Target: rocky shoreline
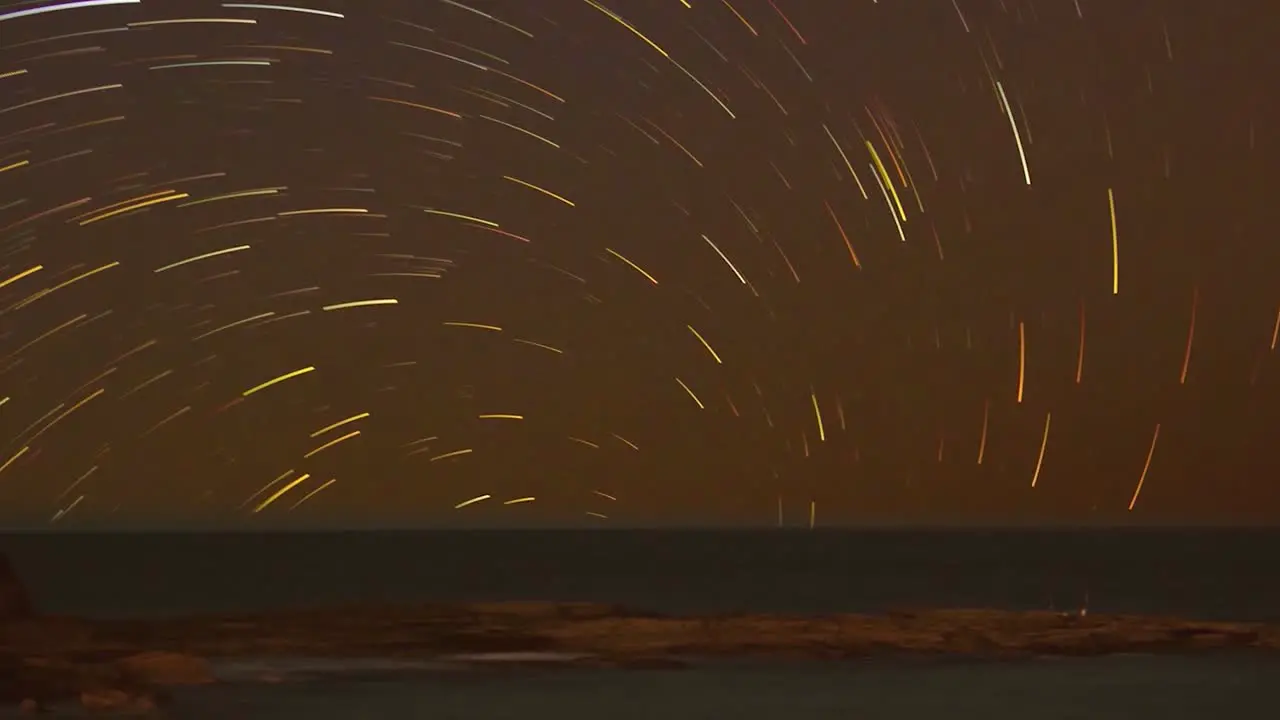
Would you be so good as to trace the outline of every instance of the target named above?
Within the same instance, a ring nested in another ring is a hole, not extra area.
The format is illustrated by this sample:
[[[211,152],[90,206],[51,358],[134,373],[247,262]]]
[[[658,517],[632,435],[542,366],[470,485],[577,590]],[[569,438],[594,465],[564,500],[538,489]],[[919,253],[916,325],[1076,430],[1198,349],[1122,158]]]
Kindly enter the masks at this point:
[[[601,604],[532,602],[311,609],[238,615],[122,620],[96,620],[36,615],[0,555],[0,703],[20,703],[33,710],[70,699],[97,710],[148,709],[163,701],[166,687],[216,682],[210,660],[263,657],[428,659],[502,656],[507,659],[556,657],[563,664],[629,668],[681,666],[688,658],[756,658],[824,660],[899,655],[1000,659],[1128,653],[1199,653],[1211,651],[1280,651],[1280,625],[1188,621],[1174,618],[985,610],[927,610],[871,615],[844,614],[816,617],[741,615],[686,617],[648,614]]]

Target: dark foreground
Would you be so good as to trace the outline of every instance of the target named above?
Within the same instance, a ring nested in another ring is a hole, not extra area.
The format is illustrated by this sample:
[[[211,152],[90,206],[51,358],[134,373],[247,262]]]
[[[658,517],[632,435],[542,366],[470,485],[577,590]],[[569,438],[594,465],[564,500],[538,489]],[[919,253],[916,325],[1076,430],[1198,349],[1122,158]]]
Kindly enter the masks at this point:
[[[420,716],[413,703],[484,703],[511,693],[482,690],[485,683],[514,684],[533,693],[575,693],[578,686],[617,685],[627,707],[638,707],[635,686],[651,683],[682,694],[729,677],[761,676],[752,689],[788,700],[822,689],[800,687],[824,676],[840,694],[872,674],[937,677],[942,685],[969,688],[963,673],[1034,675],[1046,667],[1080,668],[1082,693],[1098,668],[1132,660],[1196,674],[1221,671],[1224,688],[1280,666],[1280,620],[1274,575],[1231,564],[1249,549],[1275,545],[1275,535],[1125,535],[1113,543],[1103,535],[968,535],[804,534],[766,541],[753,535],[621,533],[583,542],[570,534],[523,535],[228,537],[20,537],[10,543],[46,615],[38,613],[0,555],[0,714],[66,702],[104,710],[144,710],[173,698],[184,716],[212,707],[212,717],[287,717],[268,708],[270,696],[296,704],[330,691],[378,706],[377,717]],[[1101,590],[1096,614],[1026,611],[1050,605],[1057,587]],[[433,670],[407,677],[354,678],[348,668],[394,659]],[[491,666],[553,661],[550,672],[455,674],[458,667]],[[348,669],[292,691],[289,664]],[[485,599],[533,596],[592,599],[595,603],[486,603]],[[566,567],[561,545],[599,550],[583,568]],[[246,694],[263,702],[263,715],[222,705]],[[929,605],[1004,609],[887,611]],[[331,717],[353,717],[335,695]],[[1061,558],[1084,558],[1102,565],[1075,568]],[[1022,660],[1038,662],[954,663],[949,660]],[[858,595],[839,584],[856,575]],[[684,591],[685,602],[656,602]],[[882,597],[865,595],[887,587],[899,589]],[[233,679],[228,667],[254,670]],[[1179,620],[1209,615],[1225,622]],[[476,563],[504,571],[475,573]],[[1126,553],[1166,560],[1137,562]],[[1157,699],[1177,694],[1150,687]],[[692,672],[664,672],[695,664]]]
[[[936,610],[882,615],[677,617],[640,614],[604,605],[556,603],[497,603],[455,606],[373,607],[147,620],[90,620],[51,617],[14,619],[0,626],[0,679],[0,699],[33,707],[73,698],[92,708],[150,707],[164,698],[167,686],[213,683],[209,660],[271,657],[382,658],[478,660],[500,653],[509,659],[557,657],[560,665],[647,669],[679,667],[692,658],[788,660],[797,662],[877,656],[894,657],[924,656],[1007,659],[1041,656],[1086,656],[1122,653],[1175,654],[1233,651],[1280,652],[1280,626],[1244,623],[1200,623],[1167,618],[981,610]]]

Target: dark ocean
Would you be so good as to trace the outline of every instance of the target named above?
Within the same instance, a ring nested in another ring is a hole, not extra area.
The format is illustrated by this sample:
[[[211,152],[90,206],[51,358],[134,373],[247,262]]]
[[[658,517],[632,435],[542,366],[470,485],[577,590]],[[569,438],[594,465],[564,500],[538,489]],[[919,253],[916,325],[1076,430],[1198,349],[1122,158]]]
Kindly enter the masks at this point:
[[[29,534],[0,536],[0,548],[11,557],[41,608],[48,612],[115,616],[234,611],[346,603],[537,599],[600,601],[657,611],[810,613],[923,607],[1078,608],[1087,601],[1090,612],[1152,613],[1216,619],[1280,621],[1280,530],[1142,530],[1055,531],[826,530],[812,531],[478,531],[234,534]],[[1096,659],[1042,660],[1012,663],[864,661],[815,665],[724,664],[674,671],[522,670],[463,672],[445,669],[355,676],[336,667],[294,684],[232,683],[181,695],[170,716],[198,718],[578,718],[607,714],[620,718],[1139,718],[1280,717],[1280,658],[1240,656],[1170,657],[1120,656]],[[286,673],[288,659],[263,659]]]

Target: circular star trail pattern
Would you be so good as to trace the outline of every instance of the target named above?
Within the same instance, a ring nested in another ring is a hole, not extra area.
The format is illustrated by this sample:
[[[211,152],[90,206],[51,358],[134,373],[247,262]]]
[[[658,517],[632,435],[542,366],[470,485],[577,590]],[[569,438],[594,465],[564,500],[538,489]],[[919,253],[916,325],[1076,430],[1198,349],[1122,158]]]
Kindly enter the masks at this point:
[[[234,3],[87,1],[0,6],[0,493],[9,519],[69,524],[144,519],[174,521],[515,524],[720,522],[797,525],[913,521],[1257,520],[1275,517],[1280,254],[1274,241],[1275,61],[1262,32],[1276,13],[1262,4],[1067,0],[799,2],[795,0],[617,0]]]

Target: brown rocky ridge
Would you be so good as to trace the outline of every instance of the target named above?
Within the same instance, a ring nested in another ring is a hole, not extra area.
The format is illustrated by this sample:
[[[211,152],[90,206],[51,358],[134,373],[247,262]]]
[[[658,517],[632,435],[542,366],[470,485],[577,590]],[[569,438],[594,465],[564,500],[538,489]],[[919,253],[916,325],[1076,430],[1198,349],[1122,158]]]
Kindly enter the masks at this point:
[[[1213,651],[1280,651],[1280,625],[1191,621],[1175,618],[975,609],[925,610],[874,615],[844,614],[810,617],[768,615],[668,616],[642,613],[604,604],[521,602],[310,609],[231,615],[119,620],[41,616],[33,613],[18,579],[0,555],[0,702],[23,702],[29,709],[72,698],[95,709],[147,708],[163,699],[165,687],[215,682],[209,660],[270,657],[482,660],[499,654],[506,659],[558,657],[563,663],[618,667],[677,667],[690,660],[747,657],[808,660],[900,655],[1003,659],[1119,653],[1187,653]]]

